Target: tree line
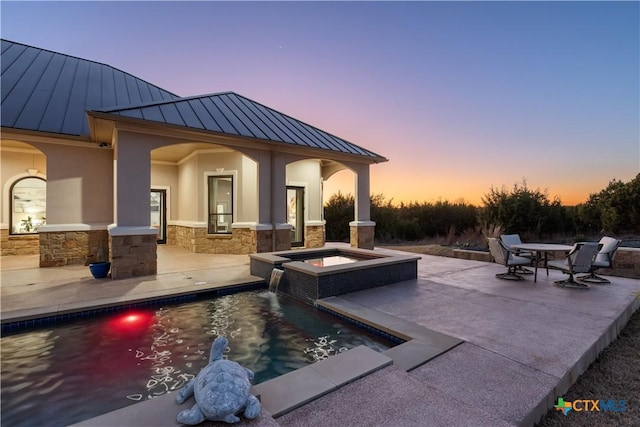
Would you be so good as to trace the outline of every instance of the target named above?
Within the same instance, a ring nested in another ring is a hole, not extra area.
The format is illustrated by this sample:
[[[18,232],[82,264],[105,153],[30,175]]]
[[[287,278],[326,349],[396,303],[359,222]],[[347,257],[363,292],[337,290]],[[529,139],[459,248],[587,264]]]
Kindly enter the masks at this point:
[[[394,204],[392,199],[388,200],[381,194],[371,195],[371,220],[376,222],[376,240],[380,242],[417,241],[445,236],[449,241],[465,241],[474,236],[501,233],[518,233],[524,238],[549,239],[555,236],[591,236],[597,234],[640,234],[640,173],[627,183],[613,179],[602,191],[590,195],[587,201],[576,206],[563,206],[559,197],[550,198],[546,191],[529,189],[525,181],[510,188],[504,186],[500,188],[492,187],[482,198],[482,207],[460,201],[452,202],[446,201]],[[326,235],[328,241],[349,241],[349,222],[354,220],[354,195],[338,193],[331,196],[325,205]]]

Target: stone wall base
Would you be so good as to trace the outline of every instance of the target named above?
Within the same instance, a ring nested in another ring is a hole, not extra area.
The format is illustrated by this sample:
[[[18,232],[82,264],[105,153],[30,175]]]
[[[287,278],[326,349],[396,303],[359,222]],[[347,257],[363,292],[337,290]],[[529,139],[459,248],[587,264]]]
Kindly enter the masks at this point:
[[[640,279],[640,248],[631,248],[626,247],[620,248],[616,252],[613,265],[614,265],[614,269],[600,269],[595,273],[598,275],[610,275],[636,279]]]
[[[143,235],[139,235],[109,236],[111,269],[111,275],[112,279],[119,279],[131,277],[153,275],[157,274],[157,236],[154,234],[147,234]]]
[[[374,249],[374,243],[375,225],[350,225],[350,246],[353,247],[363,249]]]
[[[107,230],[91,230],[89,231],[77,231],[43,232],[39,232],[39,239],[40,267],[54,267],[68,265],[87,265],[91,262],[95,262],[99,247],[103,247],[104,257],[108,256],[109,250],[109,242]]]
[[[221,254],[247,254],[265,252],[271,252],[273,245],[273,230],[255,230],[248,228],[233,228],[231,234],[213,235],[208,235],[205,228],[189,227],[176,225],[170,227],[174,229],[168,235],[167,244],[174,244],[194,253]],[[276,250],[287,250],[291,249],[290,230],[276,230]]]
[[[325,236],[325,225],[315,225],[311,226],[305,226],[305,248],[316,248],[323,247],[326,241]]]
[[[2,229],[0,232],[0,255],[4,256],[13,255],[32,255],[39,254],[39,238],[38,234],[16,235],[10,235],[8,229]]]

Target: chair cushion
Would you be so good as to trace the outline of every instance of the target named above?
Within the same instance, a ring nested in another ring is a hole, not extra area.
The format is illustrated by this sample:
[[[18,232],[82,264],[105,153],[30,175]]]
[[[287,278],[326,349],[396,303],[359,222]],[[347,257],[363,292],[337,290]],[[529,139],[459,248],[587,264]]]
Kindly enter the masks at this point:
[[[596,262],[603,263],[605,265],[598,265],[601,267],[609,267],[609,254],[616,250],[619,244],[619,240],[609,237],[605,236],[600,239],[599,243],[603,245],[596,258]]]
[[[602,260],[598,258],[596,258],[596,260],[592,263],[592,267],[601,268],[606,268],[610,267],[610,262],[609,264],[608,259]]]
[[[529,258],[524,257],[515,255],[510,255],[508,262],[508,265],[530,265],[531,263],[531,259]]]
[[[600,254],[604,254],[609,253],[615,250],[618,245],[618,240],[610,237],[603,237],[599,242],[599,243],[604,244],[599,252]]]
[[[565,271],[564,270],[568,271],[569,268],[568,261],[565,259],[561,260],[551,260],[547,262],[547,266],[550,268],[555,268],[561,270]]]

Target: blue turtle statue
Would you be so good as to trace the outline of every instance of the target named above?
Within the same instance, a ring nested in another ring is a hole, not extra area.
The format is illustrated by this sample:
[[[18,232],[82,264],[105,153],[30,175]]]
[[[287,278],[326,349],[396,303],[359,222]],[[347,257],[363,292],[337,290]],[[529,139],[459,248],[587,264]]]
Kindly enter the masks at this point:
[[[237,414],[244,411],[244,416],[249,419],[257,418],[261,409],[259,400],[250,393],[251,384],[254,374],[251,370],[244,368],[236,362],[223,359],[223,352],[228,344],[228,340],[221,336],[215,339],[211,349],[209,362],[176,396],[177,403],[182,404],[193,395],[197,403],[190,409],[186,409],[180,412],[177,417],[178,422],[189,425],[195,425],[207,420],[234,423],[241,421]]]

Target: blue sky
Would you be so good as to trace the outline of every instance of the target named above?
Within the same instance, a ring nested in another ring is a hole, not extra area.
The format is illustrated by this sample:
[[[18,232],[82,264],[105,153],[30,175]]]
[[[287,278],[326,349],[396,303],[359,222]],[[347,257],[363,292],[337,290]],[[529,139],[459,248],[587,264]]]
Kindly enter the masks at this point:
[[[640,172],[639,2],[31,2],[1,2],[2,38],[110,64],[183,96],[232,90],[381,154],[391,161],[371,167],[371,190],[398,201],[464,200],[478,205],[491,187],[511,186],[525,180],[530,188],[546,190],[567,204],[580,203],[615,179],[628,181]],[[325,192],[353,192],[353,174],[344,171],[326,182]]]

